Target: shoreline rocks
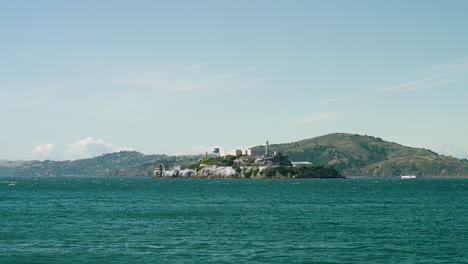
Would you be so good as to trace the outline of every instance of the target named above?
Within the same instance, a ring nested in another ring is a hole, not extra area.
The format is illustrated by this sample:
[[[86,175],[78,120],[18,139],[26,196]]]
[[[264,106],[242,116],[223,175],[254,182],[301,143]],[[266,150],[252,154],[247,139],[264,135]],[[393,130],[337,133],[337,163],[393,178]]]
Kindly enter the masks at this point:
[[[236,167],[228,166],[206,165],[198,169],[162,170],[164,171],[155,170],[152,177],[159,178],[157,177],[168,178],[346,178],[341,175],[332,167],[320,166],[301,166],[297,167],[281,166],[242,166]]]

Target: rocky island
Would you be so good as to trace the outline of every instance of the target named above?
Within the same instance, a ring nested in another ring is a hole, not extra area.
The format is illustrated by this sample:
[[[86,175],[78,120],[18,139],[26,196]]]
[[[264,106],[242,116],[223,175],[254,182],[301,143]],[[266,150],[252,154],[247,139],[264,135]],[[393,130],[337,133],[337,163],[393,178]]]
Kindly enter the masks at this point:
[[[162,164],[156,166],[152,177],[175,178],[345,178],[331,166],[317,165],[303,165],[293,166],[291,162],[286,156],[279,154],[259,157],[249,156],[237,156],[229,155],[224,157],[206,158],[202,159],[197,162],[190,165],[185,170],[179,167],[171,168]]]

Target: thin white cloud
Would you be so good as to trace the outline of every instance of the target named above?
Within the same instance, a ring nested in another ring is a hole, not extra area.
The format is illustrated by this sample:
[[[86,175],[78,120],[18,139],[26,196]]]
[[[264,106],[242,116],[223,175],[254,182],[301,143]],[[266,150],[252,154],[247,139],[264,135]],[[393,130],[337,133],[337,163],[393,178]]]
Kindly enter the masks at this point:
[[[71,159],[89,158],[90,157],[97,156],[101,155],[105,153],[113,152],[116,148],[111,144],[106,142],[102,139],[96,139],[93,137],[87,137],[87,138],[73,142],[75,143],[68,144],[66,152]]]
[[[377,89],[376,88],[376,92],[382,93],[385,92],[393,92],[397,91],[408,90],[418,88],[427,87],[431,86],[431,81],[433,81],[433,78],[426,78],[418,80],[407,82],[395,85],[388,87]]]
[[[155,72],[141,75],[132,80],[128,80],[128,84],[133,85],[140,87],[165,91],[175,92],[194,91],[198,90],[203,89],[206,84],[203,83],[203,81],[184,78],[177,78],[166,72]]]
[[[198,64],[194,64],[189,67],[193,70],[198,70],[203,68],[204,66],[205,65],[200,63]]]
[[[431,66],[418,71],[419,74],[425,75],[430,77],[425,78],[400,84],[384,88],[378,89],[377,88],[376,92],[390,92],[412,90],[427,89],[436,87],[440,87],[445,85],[450,84],[462,83],[468,81],[468,58],[464,58],[443,64]]]
[[[337,97],[325,99],[317,101],[313,104],[316,106],[322,106],[337,102],[351,99],[353,97],[349,96],[340,96],[342,97]]]
[[[340,101],[352,99],[364,95],[389,93],[392,92],[399,92],[423,90],[437,87],[441,87],[449,85],[465,83],[465,85],[468,81],[468,58],[463,58],[444,64],[436,65],[417,71],[418,75],[422,75],[421,78],[414,80],[382,88],[371,90],[367,92],[353,94],[349,96],[342,96],[321,100],[314,103],[315,106],[321,106]]]
[[[468,144],[429,144],[425,145],[419,145],[415,147],[417,147],[429,149],[443,155],[456,157],[459,158],[468,158]]]
[[[192,153],[198,153],[196,154],[204,153],[210,151],[210,147],[203,145],[197,145],[192,147]]]
[[[322,113],[318,113],[311,116],[306,117],[301,120],[302,123],[308,123],[318,121],[327,120],[332,119],[337,117],[338,116],[334,113],[330,112],[320,112]]]
[[[117,147],[112,144],[107,142],[102,139],[97,139],[93,137],[88,137],[63,146],[61,146],[51,143],[40,143],[35,146],[33,150],[29,155],[25,155],[25,158],[29,159],[40,160],[50,159],[53,160],[71,160],[89,158],[98,156],[107,153],[117,152],[124,151],[132,151],[135,149],[128,147]]]
[[[238,89],[254,87],[264,82],[277,78],[277,76],[255,72],[217,72],[211,71],[201,64],[196,64],[192,65],[170,65],[161,69],[151,70],[147,70],[133,73],[125,79],[118,83],[128,86],[129,85],[140,88],[154,90],[169,92],[190,92],[202,90],[227,89]]]
[[[54,158],[55,147],[54,144],[50,143],[43,143],[45,144],[40,143],[38,144],[37,144],[33,151],[32,150],[31,157],[32,159],[43,160],[50,159]]]
[[[436,72],[443,75],[446,74],[450,74],[448,75],[459,73],[466,73],[468,70],[468,58],[461,58],[447,63],[436,65],[435,65],[421,69],[419,72],[426,73],[432,73]]]
[[[209,154],[212,153],[214,148],[218,148],[222,149],[221,147],[215,146],[211,146],[211,147],[203,145],[197,145],[192,147],[192,153],[197,154],[205,154],[207,151]]]

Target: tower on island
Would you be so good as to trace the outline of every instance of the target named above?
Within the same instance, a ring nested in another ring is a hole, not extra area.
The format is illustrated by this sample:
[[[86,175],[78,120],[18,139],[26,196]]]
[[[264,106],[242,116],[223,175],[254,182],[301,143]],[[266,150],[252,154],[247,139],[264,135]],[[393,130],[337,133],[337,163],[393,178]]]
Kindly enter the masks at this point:
[[[265,156],[268,156],[268,152],[269,144],[268,140],[266,141],[265,152]]]

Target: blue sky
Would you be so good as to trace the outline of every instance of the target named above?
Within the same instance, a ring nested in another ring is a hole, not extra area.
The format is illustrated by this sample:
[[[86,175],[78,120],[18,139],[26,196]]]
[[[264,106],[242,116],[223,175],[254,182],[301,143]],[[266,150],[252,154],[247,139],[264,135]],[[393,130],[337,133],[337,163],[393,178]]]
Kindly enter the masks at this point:
[[[214,146],[230,148],[262,144],[268,139],[272,143],[284,143],[337,132],[371,135],[409,146],[426,147],[447,155],[468,158],[468,106],[468,34],[467,1],[134,1],[0,1],[0,111],[2,115],[0,145],[0,159],[76,159],[124,149],[132,149],[148,154],[185,154],[202,153]]]

